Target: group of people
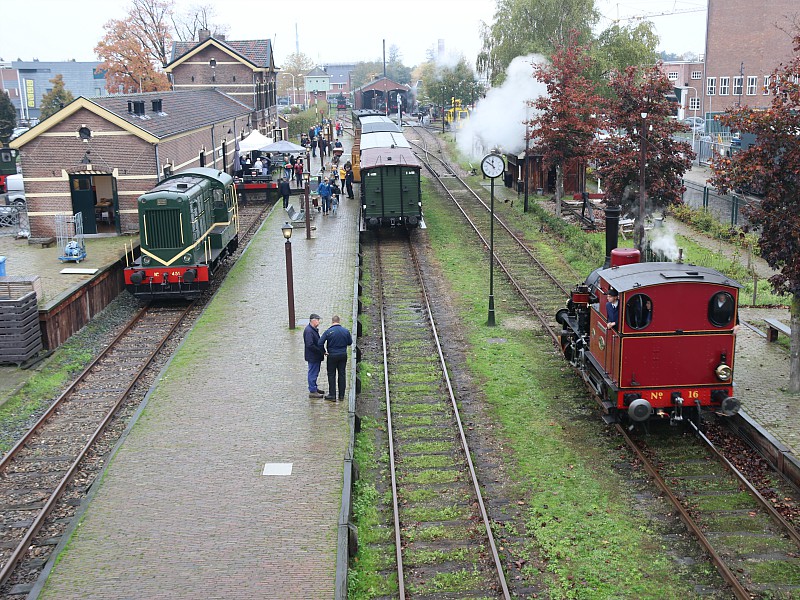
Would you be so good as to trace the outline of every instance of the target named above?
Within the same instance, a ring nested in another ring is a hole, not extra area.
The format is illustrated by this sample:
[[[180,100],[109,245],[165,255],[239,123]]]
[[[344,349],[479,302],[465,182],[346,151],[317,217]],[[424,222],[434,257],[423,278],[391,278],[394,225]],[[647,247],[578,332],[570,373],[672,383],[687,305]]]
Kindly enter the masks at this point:
[[[309,394],[309,398],[323,398],[330,401],[343,400],[345,396],[346,380],[347,348],[352,344],[352,337],[350,331],[340,324],[340,316],[334,315],[331,320],[331,325],[321,336],[318,329],[321,319],[318,314],[312,313],[303,334],[305,350],[305,359],[308,364],[308,372],[307,377]],[[318,387],[317,380],[323,359],[327,359],[328,393]]]
[[[239,157],[239,163],[235,175],[241,178],[245,175],[266,176],[270,174],[272,163],[271,154],[266,154],[263,156],[258,156],[255,160],[251,160],[250,155],[243,155]]]

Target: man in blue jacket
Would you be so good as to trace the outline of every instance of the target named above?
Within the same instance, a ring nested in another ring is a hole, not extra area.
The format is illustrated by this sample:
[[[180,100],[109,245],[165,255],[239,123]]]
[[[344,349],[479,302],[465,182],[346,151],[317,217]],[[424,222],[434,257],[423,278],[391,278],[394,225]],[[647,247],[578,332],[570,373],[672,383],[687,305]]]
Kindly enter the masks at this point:
[[[347,347],[352,345],[352,337],[348,329],[342,326],[338,315],[333,315],[332,324],[321,336],[318,344],[327,356],[327,370],[329,386],[329,392],[325,399],[331,401],[337,401],[337,372],[338,374],[338,400],[344,400],[346,381]]]
[[[317,191],[321,199],[322,207],[322,211],[324,215],[327,215],[330,209],[331,199],[332,193],[332,189],[329,183],[329,179],[325,177],[324,181],[318,185],[318,189]]]
[[[312,313],[309,319],[309,323],[305,328],[303,333],[305,350],[305,359],[308,364],[308,386],[310,398],[322,398],[325,394],[324,390],[317,389],[317,380],[323,358],[323,350],[319,347],[320,336],[318,328],[321,319],[318,314]]]

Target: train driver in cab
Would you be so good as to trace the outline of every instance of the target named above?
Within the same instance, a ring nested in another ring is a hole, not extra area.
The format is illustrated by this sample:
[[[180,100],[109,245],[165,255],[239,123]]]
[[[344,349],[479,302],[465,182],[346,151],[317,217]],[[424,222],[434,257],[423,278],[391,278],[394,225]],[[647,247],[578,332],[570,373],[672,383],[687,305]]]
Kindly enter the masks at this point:
[[[606,312],[609,329],[610,328],[618,329],[619,309],[619,295],[616,289],[610,287],[606,293]]]

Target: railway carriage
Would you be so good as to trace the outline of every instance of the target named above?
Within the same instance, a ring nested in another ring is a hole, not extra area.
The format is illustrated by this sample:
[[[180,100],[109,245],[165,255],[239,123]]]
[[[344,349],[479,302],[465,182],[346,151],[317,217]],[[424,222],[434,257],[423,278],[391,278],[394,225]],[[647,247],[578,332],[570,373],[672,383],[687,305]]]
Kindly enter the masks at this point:
[[[127,289],[136,296],[144,299],[167,298],[195,298],[209,287],[214,274],[223,259],[237,249],[239,224],[237,197],[233,178],[224,172],[210,168],[199,167],[187,169],[167,178],[138,199],[141,256],[125,270],[125,281]]]
[[[699,421],[702,409],[730,415],[740,410],[733,388],[734,353],[739,284],[713,269],[671,262],[639,263],[637,250],[616,249],[610,252],[610,267],[597,270],[572,292],[566,308],[558,312],[556,319],[562,326],[561,344],[563,353],[602,401],[605,422],[643,422],[655,418],[669,419],[674,423],[690,417]],[[609,326],[604,294],[613,289],[619,296],[617,326]]]
[[[378,146],[361,150],[361,164],[362,180],[361,187],[362,221],[361,230],[388,227],[424,228],[421,199],[420,162],[409,148],[401,146],[390,147]]]

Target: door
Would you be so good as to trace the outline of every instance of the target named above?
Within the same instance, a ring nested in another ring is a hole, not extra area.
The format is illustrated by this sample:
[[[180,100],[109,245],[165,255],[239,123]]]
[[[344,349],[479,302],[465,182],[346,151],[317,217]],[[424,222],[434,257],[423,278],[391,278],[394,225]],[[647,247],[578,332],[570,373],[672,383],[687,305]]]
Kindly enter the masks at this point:
[[[83,231],[84,234],[93,234],[97,233],[95,213],[96,196],[92,184],[92,175],[70,175],[72,204],[73,214],[82,213]]]

